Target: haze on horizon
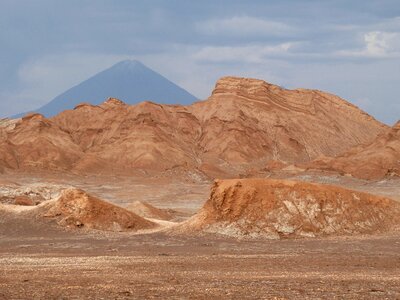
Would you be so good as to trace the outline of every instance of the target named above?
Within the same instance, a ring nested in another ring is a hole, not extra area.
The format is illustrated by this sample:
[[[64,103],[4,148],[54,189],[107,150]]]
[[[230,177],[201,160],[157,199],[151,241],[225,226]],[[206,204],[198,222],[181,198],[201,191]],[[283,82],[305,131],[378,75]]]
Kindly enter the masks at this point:
[[[182,0],[168,1],[64,1],[56,0],[22,1],[2,0],[0,4],[0,39],[2,47],[0,51],[0,118],[37,108],[61,93],[98,72],[124,59],[137,59],[193,94],[203,99],[209,95],[217,79],[222,76],[229,75],[258,78],[289,88],[316,88],[336,94],[350,101],[387,124],[392,124],[400,118],[400,102],[398,88],[400,73],[400,4],[397,0],[315,1],[310,0],[288,1],[205,1],[191,2]]]

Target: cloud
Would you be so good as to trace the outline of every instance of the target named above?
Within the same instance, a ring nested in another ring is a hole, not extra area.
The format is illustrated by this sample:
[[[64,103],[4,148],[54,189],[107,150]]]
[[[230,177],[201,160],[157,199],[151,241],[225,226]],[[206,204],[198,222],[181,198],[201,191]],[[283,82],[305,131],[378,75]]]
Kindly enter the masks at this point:
[[[339,56],[348,57],[375,58],[396,58],[400,57],[400,34],[397,32],[371,31],[363,34],[364,49],[358,50],[342,50],[335,53]]]
[[[280,22],[247,16],[234,16],[234,17],[223,19],[213,19],[197,23],[196,26],[197,31],[206,35],[220,35],[241,37],[284,36],[293,35],[297,30],[287,24]]]
[[[369,32],[364,35],[364,39],[366,44],[366,48],[365,52],[371,56],[385,56],[389,54],[389,52],[395,52],[400,49],[396,49],[396,41],[400,36],[396,33],[389,33],[385,32],[373,31],[374,32]]]
[[[263,45],[241,46],[207,46],[200,49],[200,50],[193,54],[193,58],[200,61],[215,62],[232,62],[236,61],[243,62],[258,63],[266,60],[270,56],[278,56],[282,55],[287,52],[293,47],[294,43],[288,43],[290,42],[276,45]]]

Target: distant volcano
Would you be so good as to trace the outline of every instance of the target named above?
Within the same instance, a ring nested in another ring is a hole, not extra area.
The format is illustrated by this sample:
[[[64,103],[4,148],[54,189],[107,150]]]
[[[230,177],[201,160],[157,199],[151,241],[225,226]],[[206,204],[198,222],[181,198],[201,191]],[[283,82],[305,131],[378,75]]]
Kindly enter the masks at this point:
[[[55,98],[45,105],[34,111],[49,117],[53,116],[67,109],[72,109],[80,103],[84,102],[96,105],[102,103],[106,99],[110,97],[118,98],[129,104],[134,104],[146,100],[148,100],[163,104],[190,104],[198,99],[197,98],[161,75],[147,67],[139,61],[133,60],[124,60],[101,72],[73,87]]]

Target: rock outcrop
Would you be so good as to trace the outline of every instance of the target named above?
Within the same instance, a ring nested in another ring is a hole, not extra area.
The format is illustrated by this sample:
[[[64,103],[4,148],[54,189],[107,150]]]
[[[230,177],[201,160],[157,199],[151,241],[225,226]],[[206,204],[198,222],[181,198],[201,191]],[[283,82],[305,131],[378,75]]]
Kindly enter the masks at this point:
[[[192,218],[176,227],[173,232],[178,233],[212,233],[231,236],[238,238],[265,238],[270,239],[367,234],[390,231],[400,229],[400,203],[386,198],[327,185],[281,180],[255,179],[237,179],[233,180],[221,180],[214,183],[210,197],[201,210]]]

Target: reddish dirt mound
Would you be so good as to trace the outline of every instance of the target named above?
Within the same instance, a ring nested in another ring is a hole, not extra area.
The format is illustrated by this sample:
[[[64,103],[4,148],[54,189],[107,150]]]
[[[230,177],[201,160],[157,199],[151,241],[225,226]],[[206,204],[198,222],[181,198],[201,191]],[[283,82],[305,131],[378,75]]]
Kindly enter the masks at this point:
[[[29,115],[7,127],[0,127],[0,161],[0,172],[5,172],[9,169],[28,170],[66,170],[82,173],[115,173],[152,175],[167,174],[172,177],[184,173],[193,173],[195,178],[202,178],[199,174],[205,174],[212,178],[219,177],[234,177],[264,169],[270,160],[287,164],[308,162],[322,155],[333,156],[343,152],[358,144],[370,142],[388,128],[362,111],[339,97],[316,90],[288,90],[261,80],[235,77],[224,77],[218,81],[212,94],[208,99],[189,106],[167,105],[145,102],[131,106],[112,98],[98,106],[83,104],[49,119],[37,114]]]
[[[127,210],[101,200],[88,194],[81,190],[72,188],[64,190],[58,199],[41,207],[44,211],[40,215],[47,218],[56,218],[59,225],[71,227],[79,227],[102,230],[113,231],[135,231],[143,229],[148,229],[155,228],[156,224],[137,215]]]
[[[140,201],[135,201],[127,206],[126,209],[133,212],[138,215],[145,218],[149,218],[163,220],[172,220],[174,217],[171,211],[163,209],[160,209],[153,206],[148,203]]]
[[[353,176],[364,179],[381,179],[385,177],[390,177],[395,176],[400,177],[400,120],[396,125],[385,133],[378,136],[372,143],[356,147],[334,158],[321,158],[303,166],[310,169],[314,169],[334,171],[344,174],[350,174]]]
[[[221,234],[242,238],[273,238],[309,237],[339,235],[366,234],[397,230],[400,222],[400,203],[389,199],[333,186],[281,180],[252,179],[228,180],[216,181],[211,192],[211,196],[199,213],[176,228],[177,232],[189,232],[198,231]]]

